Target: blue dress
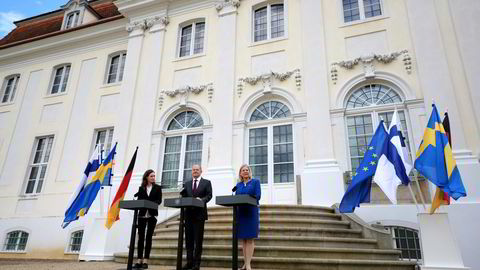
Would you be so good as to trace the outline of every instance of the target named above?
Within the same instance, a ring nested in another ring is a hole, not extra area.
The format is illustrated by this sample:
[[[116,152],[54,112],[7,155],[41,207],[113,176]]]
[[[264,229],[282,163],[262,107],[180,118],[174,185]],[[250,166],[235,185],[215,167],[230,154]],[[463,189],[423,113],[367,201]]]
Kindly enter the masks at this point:
[[[246,194],[253,195],[257,198],[257,206],[242,206],[238,207],[237,216],[237,235],[239,239],[249,239],[258,238],[259,228],[259,209],[258,204],[261,196],[261,192],[260,181],[256,179],[252,179],[245,184],[242,182],[237,183],[236,195]]]

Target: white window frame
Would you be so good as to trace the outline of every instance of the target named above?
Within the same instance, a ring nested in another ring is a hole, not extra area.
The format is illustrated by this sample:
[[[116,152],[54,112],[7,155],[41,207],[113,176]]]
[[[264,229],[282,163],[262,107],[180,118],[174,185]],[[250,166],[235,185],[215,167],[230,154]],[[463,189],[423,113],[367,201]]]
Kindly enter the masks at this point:
[[[108,58],[105,75],[104,83],[107,85],[121,83],[123,80],[125,76],[125,65],[126,63],[127,51],[123,50],[124,51],[118,51],[110,54]],[[114,81],[110,82],[109,81],[110,74],[112,66],[112,62],[115,57],[116,57],[119,56],[119,61]],[[124,67],[122,71],[120,71],[120,67]],[[122,73],[122,77],[120,79],[120,77],[121,72]]]
[[[18,228],[14,229],[7,231],[4,237],[2,245],[1,252],[14,253],[26,253],[29,240],[31,233],[28,231],[24,229],[23,229]],[[25,245],[25,249],[21,250],[18,249],[19,244],[21,237],[18,238],[15,245],[15,250],[7,250],[6,248],[6,244],[8,240],[8,235],[18,231],[19,231],[22,233],[26,233],[27,235],[27,241]]]
[[[35,196],[41,193],[45,186],[46,178],[47,180],[49,166],[48,165],[52,158],[52,154],[54,149],[55,143],[55,135],[51,134],[51,135],[40,136],[35,138],[34,144],[32,148],[31,156],[30,157],[26,175],[25,178],[25,182],[22,194],[26,196]],[[31,193],[27,193],[28,184],[30,175],[33,167],[40,167],[44,165],[46,165],[44,178],[43,179],[42,185],[39,191],[37,191],[39,182],[39,177],[41,174],[41,169],[37,172],[37,176]],[[35,156],[37,147],[38,149],[38,144],[41,139],[47,139],[46,144],[41,154],[40,159],[41,162],[33,164]],[[51,137],[51,144],[48,161],[43,163],[43,161],[47,152],[49,140]]]
[[[288,8],[287,1],[267,1],[253,6],[251,12],[251,18],[250,22],[251,26],[251,35],[250,39],[253,44],[260,44],[285,39],[288,37]],[[263,40],[255,41],[255,12],[260,9],[266,7],[267,7],[267,38]],[[272,8],[271,10],[272,5],[277,5],[282,3],[283,7],[283,35],[278,37],[272,38]]]
[[[338,0],[339,12],[339,17],[342,25],[346,26],[365,22],[381,19],[387,18],[386,11],[384,0],[379,0],[380,5],[382,14],[380,15],[375,16],[367,18],[365,16],[365,10],[363,0],[357,0],[358,2],[360,19],[347,22],[345,22],[345,20],[343,6],[343,0]]]
[[[50,96],[54,96],[66,94],[67,92],[69,80],[71,76],[72,71],[72,67],[71,63],[62,63],[64,64],[57,65],[54,67],[52,73],[50,81],[49,89],[47,95]],[[63,69],[61,76],[61,79],[59,85],[58,91],[56,93],[52,93],[54,86],[57,70],[61,69],[62,67]],[[66,72],[68,66],[69,70],[67,78],[66,76]],[[65,84],[65,89],[63,89],[63,86],[66,78],[67,81]]]
[[[196,56],[200,56],[205,55],[206,50],[207,28],[207,23],[205,18],[198,18],[196,19],[190,20],[179,24],[179,27],[177,37],[177,48],[176,57],[177,59],[181,59],[190,58]],[[192,26],[192,31],[190,43],[190,49],[186,55],[180,57],[181,47],[182,35],[182,31],[185,27],[189,27],[187,26]],[[196,27],[198,23],[204,23],[204,31],[203,44],[203,48],[201,52],[194,53],[194,49],[196,34]]]
[[[76,229],[69,234],[69,240],[67,248],[65,252],[66,253],[72,254],[76,254],[80,253],[81,247],[81,246],[83,243],[84,230],[83,228],[81,229]],[[79,233],[77,232],[82,232],[82,238],[80,243],[80,247],[78,251],[76,251],[72,250],[73,242],[73,237],[75,233]]]
[[[81,21],[80,16],[82,12],[79,10],[75,10],[71,12],[70,12],[65,16],[64,29],[70,29],[76,27],[81,24]],[[72,17],[72,23],[70,26],[68,23],[70,17]]]
[[[101,155],[102,159],[106,158],[108,154],[108,152],[112,149],[113,145],[113,136],[115,131],[113,126],[111,127],[99,128],[94,130],[94,134],[91,145],[89,157],[90,157],[94,150],[97,145],[101,148],[99,148],[99,153],[101,153]],[[96,142],[98,141],[100,132],[103,132],[106,131],[105,140],[104,142],[98,143]],[[107,152],[106,146],[104,145],[107,145],[110,144],[110,147]],[[111,139],[110,141],[108,140]]]
[[[20,79],[21,74],[13,74],[6,77],[5,77],[0,94],[0,105],[10,104],[14,102],[17,93],[18,83]],[[4,102],[3,100],[5,96],[8,83],[11,79],[13,79],[12,88],[8,90],[10,91],[8,99]]]
[[[415,261],[421,264],[423,261],[423,255],[424,257],[420,235],[420,231],[417,229],[412,228],[399,225],[388,225],[390,226],[385,226],[385,228],[391,235],[392,236],[393,248],[398,250],[401,251],[396,245],[396,243],[395,239],[400,237],[395,237],[394,229],[396,228],[399,229],[403,229],[411,231],[417,234],[417,236],[419,244],[418,249],[419,247],[421,257],[420,259],[408,258],[404,258],[402,254],[400,254],[400,260],[407,261]],[[412,250],[409,247],[408,251]],[[407,244],[408,246],[408,242],[407,240]]]

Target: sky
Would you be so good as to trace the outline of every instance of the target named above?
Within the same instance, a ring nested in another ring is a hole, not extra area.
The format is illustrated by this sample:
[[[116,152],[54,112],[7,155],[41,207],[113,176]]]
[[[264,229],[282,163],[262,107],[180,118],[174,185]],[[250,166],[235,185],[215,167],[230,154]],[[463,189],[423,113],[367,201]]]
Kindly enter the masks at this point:
[[[0,38],[2,38],[10,32],[15,26],[13,23],[15,21],[34,16],[47,12],[59,9],[61,5],[63,5],[69,1],[67,0],[0,0]]]

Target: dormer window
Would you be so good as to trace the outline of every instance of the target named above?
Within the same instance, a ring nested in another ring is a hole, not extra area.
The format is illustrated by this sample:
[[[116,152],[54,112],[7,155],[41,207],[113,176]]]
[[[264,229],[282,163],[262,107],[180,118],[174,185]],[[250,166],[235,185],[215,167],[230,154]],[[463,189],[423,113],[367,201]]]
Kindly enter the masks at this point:
[[[80,15],[80,11],[76,11],[69,13],[66,18],[65,25],[65,29],[67,29],[75,27],[78,25]]]

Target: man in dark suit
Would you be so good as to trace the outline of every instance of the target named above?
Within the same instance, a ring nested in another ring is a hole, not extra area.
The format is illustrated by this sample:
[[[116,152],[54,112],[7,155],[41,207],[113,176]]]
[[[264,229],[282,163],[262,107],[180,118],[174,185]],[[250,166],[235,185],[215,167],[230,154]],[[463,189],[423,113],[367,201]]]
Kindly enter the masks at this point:
[[[205,208],[187,208],[185,214],[185,237],[187,253],[187,263],[183,268],[183,270],[190,270],[188,269],[196,270],[200,269],[201,258],[203,242],[205,220],[208,220],[207,203],[212,199],[212,187],[210,181],[201,177],[202,170],[200,165],[196,164],[192,166],[192,180],[186,181],[184,184],[184,190],[182,196],[187,197],[194,197],[203,201]]]

